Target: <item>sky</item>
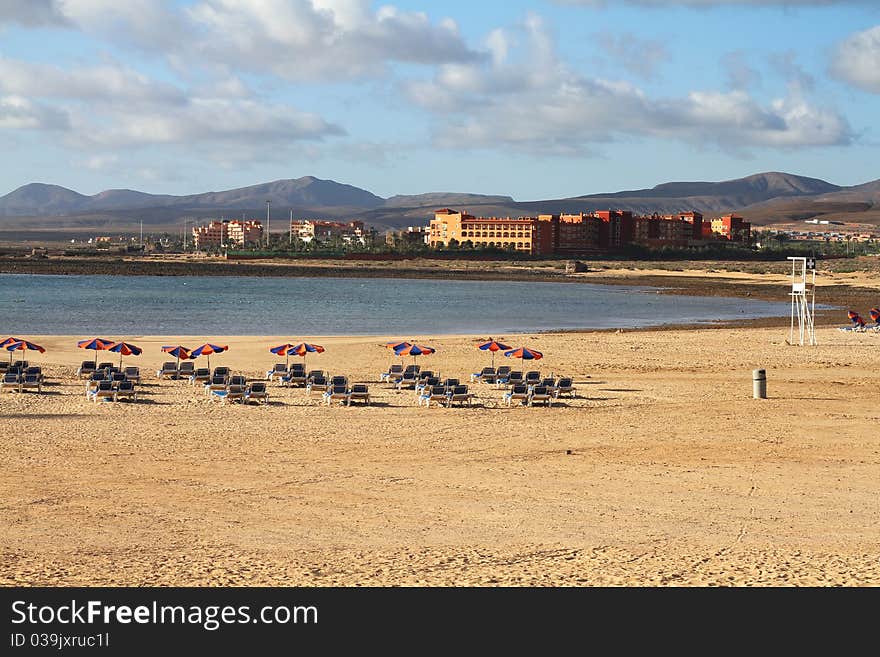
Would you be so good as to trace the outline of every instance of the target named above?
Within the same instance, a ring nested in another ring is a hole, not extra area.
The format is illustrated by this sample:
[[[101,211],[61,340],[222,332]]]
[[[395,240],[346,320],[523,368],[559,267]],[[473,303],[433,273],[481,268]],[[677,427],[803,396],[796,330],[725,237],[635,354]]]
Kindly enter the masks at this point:
[[[880,0],[472,0],[371,2],[363,0],[0,0],[0,196],[30,182],[56,183],[88,195],[116,187],[171,194],[199,193],[309,175],[358,186],[384,197],[440,191],[502,194],[527,201],[648,187],[668,181],[732,179],[764,171],[783,171],[849,186],[880,178],[877,120],[880,115]]]

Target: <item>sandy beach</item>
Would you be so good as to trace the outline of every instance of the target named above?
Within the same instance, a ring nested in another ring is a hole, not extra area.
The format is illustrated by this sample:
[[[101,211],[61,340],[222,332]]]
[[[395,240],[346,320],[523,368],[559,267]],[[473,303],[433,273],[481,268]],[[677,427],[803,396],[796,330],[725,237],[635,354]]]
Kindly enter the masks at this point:
[[[43,365],[52,383],[43,393],[0,394],[0,471],[0,585],[880,585],[880,447],[876,439],[880,336],[819,329],[817,348],[788,347],[786,328],[715,328],[711,329],[495,336],[542,350],[541,372],[573,375],[578,395],[552,408],[503,408],[498,389],[478,385],[475,408],[420,408],[412,391],[398,392],[376,380],[392,360],[382,338],[298,336],[325,345],[326,353],[308,356],[306,365],[368,382],[376,403],[368,408],[325,407],[301,390],[271,386],[269,406],[221,405],[184,381],[157,381],[163,343],[195,346],[208,339],[230,345],[230,351],[210,359],[256,379],[277,360],[267,348],[291,337],[119,336],[144,347],[144,356],[125,359],[146,374],[139,403],[90,403],[72,372],[93,353],[74,348],[78,336],[29,336],[48,350],[29,359]],[[474,347],[479,336],[409,336],[439,349],[419,362],[425,367],[465,379],[490,359]],[[767,369],[769,400],[752,400],[752,369]]]

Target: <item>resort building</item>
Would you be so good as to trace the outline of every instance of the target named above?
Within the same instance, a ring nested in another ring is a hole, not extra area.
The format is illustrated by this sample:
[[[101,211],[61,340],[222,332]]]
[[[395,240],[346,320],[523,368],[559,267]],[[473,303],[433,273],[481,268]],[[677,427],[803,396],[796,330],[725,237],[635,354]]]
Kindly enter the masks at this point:
[[[434,248],[471,244],[475,247],[508,249],[533,255],[553,253],[553,228],[548,222],[540,221],[537,217],[505,218],[486,218],[455,211],[447,208],[435,211],[435,216],[429,227],[429,245]]]
[[[335,239],[339,239],[346,243],[357,242],[361,244],[366,244],[366,233],[363,221],[354,221],[345,223],[317,220],[296,220],[290,222],[291,235],[307,243],[312,241],[325,242]]]
[[[751,237],[751,224],[735,214],[729,214],[712,220],[711,224],[713,233],[719,235],[723,238],[731,241],[748,242]]]
[[[429,244],[429,229],[423,226],[410,226],[397,231],[389,231],[385,237],[385,241],[388,246],[394,247],[404,245],[419,246]]]
[[[207,224],[193,227],[192,234],[194,245],[197,250],[213,247],[218,248],[229,246],[243,246],[263,243],[263,228],[260,221],[248,220],[213,220]]]

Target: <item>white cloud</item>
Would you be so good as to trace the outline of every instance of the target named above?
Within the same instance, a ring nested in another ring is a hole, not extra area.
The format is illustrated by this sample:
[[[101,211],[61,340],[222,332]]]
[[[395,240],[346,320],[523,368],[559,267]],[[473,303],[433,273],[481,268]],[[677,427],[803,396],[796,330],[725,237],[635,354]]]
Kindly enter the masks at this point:
[[[873,4],[876,0],[553,0],[555,4],[566,5],[576,5],[594,7],[601,7],[620,4],[659,8],[680,6],[700,8],[727,6],[760,7],[812,7],[856,5],[861,4],[868,5]]]
[[[655,78],[658,69],[669,57],[669,52],[660,40],[642,39],[631,33],[626,32],[620,33],[605,32],[596,35],[598,44],[603,52],[621,65],[632,74],[647,79]]]
[[[59,7],[57,0],[0,0],[0,23],[15,23],[29,27],[36,27],[65,25],[67,21]]]
[[[837,77],[853,85],[869,92],[880,93],[880,25],[872,28],[853,34],[839,45],[834,54],[831,66],[832,73]]]
[[[765,106],[742,91],[694,91],[681,98],[650,98],[644,91],[629,82],[586,77],[569,70],[556,56],[552,39],[536,16],[526,22],[526,40],[517,56],[510,52],[502,62],[497,58],[481,64],[442,66],[433,80],[410,83],[405,89],[414,102],[436,113],[435,140],[439,145],[452,148],[509,148],[539,153],[576,154],[589,153],[595,144],[635,136],[670,138],[697,144],[711,143],[733,150],[748,147],[795,147],[844,144],[852,138],[847,121],[834,111],[814,106],[805,99],[801,89],[789,89],[786,95]]]
[[[34,102],[30,99],[15,95],[0,95],[0,129],[25,130],[66,130],[69,126],[69,120],[67,114],[63,111]]]

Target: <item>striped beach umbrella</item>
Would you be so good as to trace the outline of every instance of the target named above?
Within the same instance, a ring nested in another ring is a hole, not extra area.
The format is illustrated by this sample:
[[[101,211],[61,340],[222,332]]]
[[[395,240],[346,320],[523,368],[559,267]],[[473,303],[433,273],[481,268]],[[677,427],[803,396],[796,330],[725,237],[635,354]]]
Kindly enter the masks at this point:
[[[17,351],[32,350],[37,351],[40,353],[44,353],[45,349],[41,346],[23,339],[21,339],[11,342],[2,347],[10,352],[10,364],[12,361],[13,352]]]
[[[93,338],[89,339],[83,340],[77,342],[77,347],[85,349],[94,350],[95,352],[95,367],[97,367],[97,351],[102,350],[106,350],[110,345],[114,344],[114,340],[102,338]]]
[[[122,341],[112,343],[105,349],[108,351],[120,354],[120,368],[122,365],[122,357],[131,355],[138,356],[142,354],[142,349],[136,345]]]
[[[543,358],[543,354],[536,350],[530,349],[526,347],[522,347],[504,352],[505,357],[518,358],[524,360],[538,360]]]
[[[305,369],[305,358],[308,353],[323,353],[325,350],[324,346],[302,342],[296,345],[291,349],[291,353],[303,357],[303,366]]]
[[[284,355],[286,358],[286,365],[289,366],[289,356],[292,349],[296,347],[296,345],[288,343],[269,348],[270,352],[277,355]]]
[[[415,344],[408,344],[410,345],[395,350],[395,354],[402,357],[405,356],[412,356],[414,364],[416,356],[429,355],[435,353],[436,349],[426,346]]]
[[[205,343],[190,352],[191,357],[194,358],[204,355],[207,357],[208,368],[210,369],[210,355],[216,353],[221,353],[226,351],[229,349],[228,345],[217,345],[209,343]]]
[[[492,367],[494,367],[494,358],[495,352],[509,350],[513,347],[508,346],[491,338],[489,340],[478,345],[478,349],[491,352],[492,360]]]
[[[161,351],[176,356],[176,366],[179,370],[179,363],[181,359],[185,360],[189,360],[193,358],[187,348],[180,345],[167,345],[161,347]]]

